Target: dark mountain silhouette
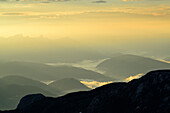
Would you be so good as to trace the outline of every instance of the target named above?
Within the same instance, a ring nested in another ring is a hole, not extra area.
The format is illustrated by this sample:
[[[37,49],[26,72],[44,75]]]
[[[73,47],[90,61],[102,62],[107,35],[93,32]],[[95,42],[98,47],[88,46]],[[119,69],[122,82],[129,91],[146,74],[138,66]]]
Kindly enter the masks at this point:
[[[169,113],[170,111],[170,75],[170,70],[159,70],[157,71],[153,71],[148,73],[144,76],[139,79],[133,80],[127,83],[114,83],[103,86],[90,91],[85,91],[73,93],[68,94],[64,96],[56,98],[46,97],[40,94],[28,95],[22,98],[16,110],[10,111],[4,111],[7,113],[114,113]]]
[[[52,96],[54,96],[54,94],[52,94],[52,93],[38,87],[34,86],[26,86],[18,85],[12,84],[14,85],[1,86],[0,89],[1,92],[0,97],[0,109],[14,109],[18,103],[21,98],[25,95],[31,94],[34,93],[41,93],[45,95]]]
[[[105,74],[110,76],[116,79],[124,79],[130,76],[133,76],[142,73],[144,74],[149,71],[159,69],[168,69],[170,68],[170,64],[156,60],[150,58],[144,57],[133,55],[121,55],[119,56],[113,57],[109,59],[104,61],[96,67],[99,69],[106,72],[105,73]]]
[[[82,69],[84,68],[80,68],[69,66],[52,66],[44,64],[39,63],[23,62],[9,62],[7,63],[0,63],[0,74],[1,76],[10,75],[18,75],[23,76],[37,80],[58,80],[64,78],[68,78],[68,77],[80,79],[88,79],[103,80],[110,79],[99,73],[93,71]]]
[[[80,81],[73,78],[64,78],[66,79],[57,80],[59,81],[55,81],[52,83],[48,85],[53,88],[58,89],[63,92],[68,93],[78,91],[86,91],[91,89],[89,88],[80,82]]]
[[[10,109],[15,108],[21,98],[25,95],[35,93],[41,93],[47,96],[57,96],[63,93],[58,90],[53,88],[48,87],[47,85],[42,83],[38,81],[23,77],[13,75],[15,76],[7,76],[0,79],[0,92],[1,90],[0,97],[0,109]]]

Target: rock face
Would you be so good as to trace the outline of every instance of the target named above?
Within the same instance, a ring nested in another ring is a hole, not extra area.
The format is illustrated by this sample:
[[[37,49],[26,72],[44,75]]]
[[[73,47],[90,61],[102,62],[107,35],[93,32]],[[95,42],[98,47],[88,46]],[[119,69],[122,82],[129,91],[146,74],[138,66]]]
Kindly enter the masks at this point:
[[[17,113],[170,113],[170,70],[159,70],[157,71],[153,71],[148,73],[144,76],[139,79],[133,80],[131,82],[125,83],[114,83],[103,86],[90,91],[71,93],[61,97],[55,98],[45,97],[41,98],[37,101],[31,102],[32,98],[32,96],[30,100],[27,98],[25,99],[30,101],[28,103],[27,105],[27,101],[21,100],[22,104],[21,102],[18,107],[15,111],[8,111],[11,113],[15,113],[17,110]],[[33,95],[33,97],[35,96],[36,97],[38,95]],[[25,107],[20,107],[20,106],[24,106]]]
[[[30,94],[32,95],[28,95],[24,97],[20,100],[20,102],[17,107],[17,109],[24,111],[27,109],[28,109],[28,107],[32,105],[34,103],[40,100],[45,98],[45,96],[41,94]]]

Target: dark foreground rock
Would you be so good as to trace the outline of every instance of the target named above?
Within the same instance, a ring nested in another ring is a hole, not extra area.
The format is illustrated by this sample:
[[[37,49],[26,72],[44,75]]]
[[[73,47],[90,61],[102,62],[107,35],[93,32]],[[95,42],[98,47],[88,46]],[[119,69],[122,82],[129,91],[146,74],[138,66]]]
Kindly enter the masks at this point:
[[[127,83],[114,83],[103,86],[90,91],[71,93],[61,97],[56,98],[46,97],[38,95],[31,95],[24,97],[23,98],[18,106],[16,110],[10,111],[5,111],[8,113],[170,113],[170,70],[160,70],[156,71],[153,71],[148,73],[144,76],[139,79],[133,80],[131,82]],[[28,99],[30,100],[28,103]],[[34,100],[32,103],[32,99]]]

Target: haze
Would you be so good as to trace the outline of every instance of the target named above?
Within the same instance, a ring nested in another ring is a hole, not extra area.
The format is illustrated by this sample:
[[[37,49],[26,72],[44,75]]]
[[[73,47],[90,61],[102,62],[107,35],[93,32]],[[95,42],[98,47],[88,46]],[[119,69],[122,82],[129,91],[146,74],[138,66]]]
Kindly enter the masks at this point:
[[[58,97],[72,92],[81,91],[87,91],[108,84],[117,82],[128,82],[134,79],[137,79],[145,75],[147,72],[160,69],[165,70],[170,69],[170,1],[168,0],[0,0],[0,92],[0,110],[9,109],[14,109],[18,104],[20,99],[24,96],[30,94],[40,93],[46,96]],[[132,92],[136,92],[136,90],[132,90]],[[93,101],[93,98],[88,99]]]

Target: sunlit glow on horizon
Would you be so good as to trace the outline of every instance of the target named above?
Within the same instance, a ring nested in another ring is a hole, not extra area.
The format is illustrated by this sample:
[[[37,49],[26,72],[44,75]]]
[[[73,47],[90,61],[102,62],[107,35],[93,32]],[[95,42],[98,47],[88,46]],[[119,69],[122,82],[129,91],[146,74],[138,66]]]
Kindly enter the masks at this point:
[[[88,87],[92,89],[96,89],[94,88],[98,87],[108,84],[113,83],[113,81],[105,82],[91,81],[92,82],[84,81],[79,81]]]
[[[109,1],[102,3],[96,3],[92,0],[86,1],[85,0],[79,1],[74,1],[74,0],[58,2],[56,1],[51,2],[47,0],[41,0],[37,1],[31,0],[24,0],[16,2],[17,1],[13,0],[13,2],[7,1],[1,2],[0,13],[0,36],[6,37],[18,34],[23,34],[29,36],[42,36],[50,38],[60,38],[64,37],[77,38],[87,38],[88,41],[92,38],[100,38],[104,39],[108,37],[115,39],[123,37],[129,38],[133,37],[137,37],[141,35],[144,37],[148,36],[149,34],[153,34],[149,37],[154,37],[158,35],[169,35],[170,23],[170,5],[167,4],[167,1],[158,2],[152,0],[152,3],[147,0],[130,0],[130,2],[124,2],[121,0],[113,1]],[[143,5],[140,1],[144,1]]]
[[[144,75],[142,74],[138,74],[134,76],[131,76],[125,79],[125,81],[129,82],[130,81],[134,79],[137,79],[141,77],[142,76]]]

